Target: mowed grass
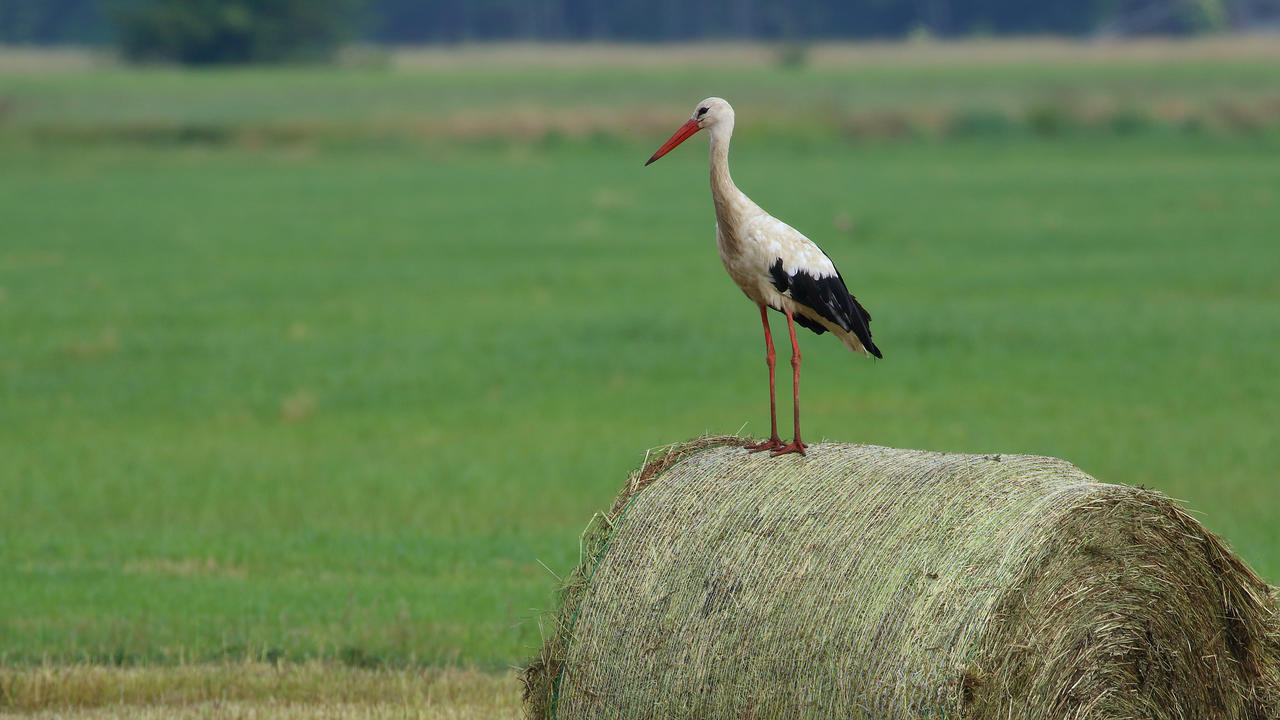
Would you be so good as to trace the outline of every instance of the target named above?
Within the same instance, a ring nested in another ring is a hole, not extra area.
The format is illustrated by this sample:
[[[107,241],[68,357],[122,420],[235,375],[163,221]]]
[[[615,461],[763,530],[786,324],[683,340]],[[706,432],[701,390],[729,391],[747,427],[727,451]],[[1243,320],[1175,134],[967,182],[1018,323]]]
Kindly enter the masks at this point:
[[[684,115],[697,100],[715,93],[751,110],[752,122],[739,124],[739,133],[772,132],[795,143],[822,134],[870,135],[998,132],[1004,124],[1025,122],[1044,132],[1061,132],[1081,123],[1132,132],[1153,124],[1213,133],[1255,132],[1280,125],[1280,44],[1263,36],[1121,43],[1026,42],[916,43],[880,45],[817,44],[803,54],[800,67],[781,64],[779,48],[759,45],[591,46],[479,46],[367,53],[367,60],[333,68],[253,68],[213,71],[106,66],[62,68],[55,55],[47,72],[34,71],[30,53],[0,49],[0,129],[48,138],[109,141],[157,134],[198,139],[238,137],[251,144],[265,137],[383,140],[410,137],[419,142],[448,137],[636,136],[666,128],[670,114]]]
[[[701,136],[648,169],[640,165],[698,98],[716,91],[736,101],[743,135],[732,153],[736,180],[755,200],[824,245],[870,312],[884,361],[857,359],[828,337],[803,333],[802,403],[807,438],[974,452],[1029,452],[1063,456],[1105,481],[1150,485],[1186,501],[1272,583],[1280,581],[1276,425],[1280,328],[1280,168],[1275,137],[1174,134],[865,143],[818,137],[796,144],[750,131],[752,114],[778,112],[774,104],[682,80],[664,101],[679,109],[660,134],[457,143],[402,134],[385,142],[163,145],[32,141],[15,119],[0,165],[0,650],[7,662],[185,663],[232,659],[336,660],[351,666],[467,665],[495,671],[527,658],[539,642],[538,610],[550,606],[555,577],[577,562],[579,532],[651,447],[707,432],[767,432],[767,392],[757,314],[726,277],[716,255]],[[604,70],[549,73],[545,98],[562,85],[580,107],[627,76]],[[71,96],[95,86],[91,77],[22,80]],[[147,86],[158,103],[169,73],[104,78]],[[164,114],[124,103],[119,111],[144,120]],[[236,83],[215,72],[191,82]],[[303,102],[296,117],[327,116]]]
[[[576,561],[578,532],[650,447],[702,433],[767,430],[763,355],[754,310],[725,277],[716,256],[701,148],[694,146],[642,171],[642,148],[450,154],[43,151],[10,155],[0,189],[7,238],[0,264],[4,444],[1,642],[9,658],[186,659],[256,652],[499,666],[520,660],[538,640],[534,609],[548,606],[552,575]],[[961,451],[1040,452],[1069,458],[1104,480],[1152,485],[1187,501],[1272,581],[1280,577],[1274,476],[1278,294],[1274,229],[1280,220],[1280,168],[1258,144],[1185,142],[836,146],[822,157],[744,145],[735,154],[738,184],[824,244],[873,314],[885,361],[857,359],[828,338],[804,335],[803,413],[809,437]]]
[[[316,662],[273,664],[251,662],[132,668],[83,665],[0,666],[0,689],[4,702],[0,709],[43,720],[93,720],[156,718],[238,718],[360,720],[416,718],[422,720],[514,720],[520,716],[518,680],[513,673],[491,674],[475,671],[422,669],[370,670]]]

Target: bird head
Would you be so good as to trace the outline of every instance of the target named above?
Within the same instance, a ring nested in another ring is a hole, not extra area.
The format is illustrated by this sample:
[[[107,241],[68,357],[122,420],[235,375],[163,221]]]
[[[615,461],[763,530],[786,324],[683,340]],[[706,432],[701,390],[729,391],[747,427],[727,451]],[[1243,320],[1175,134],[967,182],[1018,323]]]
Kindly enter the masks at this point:
[[[727,128],[731,131],[734,119],[734,111],[728,102],[718,97],[710,97],[697,104],[689,120],[676,131],[653,155],[645,164],[647,166],[666,154],[701,129],[707,129],[714,134],[717,128]]]

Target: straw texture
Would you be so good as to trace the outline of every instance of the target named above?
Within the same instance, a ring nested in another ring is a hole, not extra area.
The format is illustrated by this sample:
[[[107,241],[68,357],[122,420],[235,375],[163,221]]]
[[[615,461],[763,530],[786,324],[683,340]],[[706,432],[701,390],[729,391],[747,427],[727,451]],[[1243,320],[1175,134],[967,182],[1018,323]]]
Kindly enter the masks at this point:
[[[598,515],[583,535],[583,561],[566,582],[551,635],[525,675],[527,708],[532,718],[724,719],[806,718],[1195,719],[1269,720],[1280,717],[1280,630],[1270,589],[1182,509],[1154,491],[1099,483],[1064,460],[1023,455],[977,456],[839,444],[815,444],[806,457],[747,454],[738,438],[718,436],[667,448],[631,476],[609,513]]]

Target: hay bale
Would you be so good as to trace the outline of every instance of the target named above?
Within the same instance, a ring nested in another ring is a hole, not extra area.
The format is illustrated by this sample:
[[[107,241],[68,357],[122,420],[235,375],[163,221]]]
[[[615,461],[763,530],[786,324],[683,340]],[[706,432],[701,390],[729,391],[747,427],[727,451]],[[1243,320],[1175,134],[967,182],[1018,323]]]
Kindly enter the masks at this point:
[[[747,454],[738,438],[720,436],[673,447],[632,474],[609,513],[598,515],[584,534],[582,562],[566,582],[551,636],[525,674],[527,710],[534,719],[627,718],[762,720],[766,718],[1013,718],[1272,719],[1280,717],[1280,626],[1269,588],[1185,511],[1155,491],[1100,483],[1063,460],[1023,455],[977,456],[838,444],[815,444],[806,457]]]

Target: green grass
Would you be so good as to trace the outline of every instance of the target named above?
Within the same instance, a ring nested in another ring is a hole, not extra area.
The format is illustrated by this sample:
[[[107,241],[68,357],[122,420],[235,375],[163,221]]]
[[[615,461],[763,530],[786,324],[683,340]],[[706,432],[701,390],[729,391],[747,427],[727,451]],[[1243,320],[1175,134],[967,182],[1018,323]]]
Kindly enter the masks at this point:
[[[62,122],[79,125],[136,119],[202,122],[287,120],[301,118],[354,123],[455,112],[505,112],[513,108],[562,108],[671,107],[683,112],[708,93],[716,92],[734,101],[799,105],[834,103],[851,106],[898,107],[929,103],[958,103],[978,108],[1025,97],[1047,98],[1068,90],[1121,94],[1134,98],[1208,98],[1273,94],[1280,72],[1272,61],[1230,63],[1224,68],[1201,62],[1167,65],[1088,66],[1051,64],[905,67],[819,68],[801,72],[771,68],[697,70],[674,75],[669,69],[569,70],[533,73],[484,68],[448,73],[405,73],[352,69],[239,70],[199,74],[176,70],[113,70],[100,73],[8,78],[5,82],[18,101],[12,111],[17,119],[30,122]]]
[[[797,70],[769,63],[772,53],[756,48],[726,50],[724,59],[699,46],[633,51],[641,57],[634,66],[595,68],[589,50],[574,67],[547,66],[555,51],[515,52],[508,67],[481,63],[429,64],[414,71],[364,67],[189,71],[161,68],[0,75],[0,128],[54,136],[96,134],[106,137],[178,129],[202,137],[247,131],[326,137],[412,135],[427,139],[459,134],[486,136],[508,131],[543,132],[545,123],[561,134],[588,131],[622,134],[670,113],[685,114],[697,100],[715,93],[753,111],[754,122],[738,128],[748,134],[767,128],[789,137],[813,135],[815,131],[868,132],[855,127],[862,116],[904,113],[926,133],[953,114],[969,124],[988,122],[993,114],[1021,118],[1049,113],[1050,121],[1153,123],[1254,131],[1280,125],[1280,63],[1265,42],[1206,42],[1154,46],[1152,60],[1133,50],[1124,61],[1091,59],[1085,47],[1067,44],[1064,56],[991,54],[1001,45],[904,45],[883,57],[843,57],[837,46],[834,60]],[[606,45],[596,61],[606,65],[613,56]],[[1102,46],[1098,51],[1126,53],[1121,46]]]
[[[577,562],[578,534],[649,448],[705,432],[767,431],[765,368],[756,312],[725,277],[715,250],[701,139],[644,169],[639,165],[666,135],[583,141],[455,145],[403,136],[386,145],[170,146],[4,142],[0,182],[0,651],[7,660],[178,661],[254,655],[340,658],[352,664],[459,663],[495,669],[522,660],[540,640],[535,610],[549,606],[554,577]],[[1280,308],[1280,175],[1275,138],[1145,137],[788,145],[748,134],[733,150],[735,179],[754,199],[825,246],[871,313],[884,362],[859,360],[828,338],[803,334],[802,404],[808,437],[958,451],[1036,452],[1068,458],[1104,481],[1151,485],[1186,501],[1271,582],[1280,581],[1276,425]],[[37,124],[75,120],[72,108],[98,108],[93,87],[135,83],[160,98],[169,73],[36,79],[18,98],[65,92],[72,98]],[[671,130],[700,96],[746,88],[729,74],[725,90],[679,79],[669,94],[652,80],[642,95],[676,107]],[[527,94],[554,103],[562,83],[581,102],[586,88],[626,88],[627,74],[601,71],[585,84],[559,73]],[[330,89],[335,116],[301,102],[296,116],[337,117],[353,112],[343,86],[379,88],[339,73]],[[244,107],[203,110],[175,101],[179,108],[133,111],[139,118],[254,113]],[[194,86],[253,87],[258,72],[200,75]],[[752,109],[765,95],[738,102],[739,126],[750,127]],[[458,91],[457,106],[490,92],[482,83]]]

